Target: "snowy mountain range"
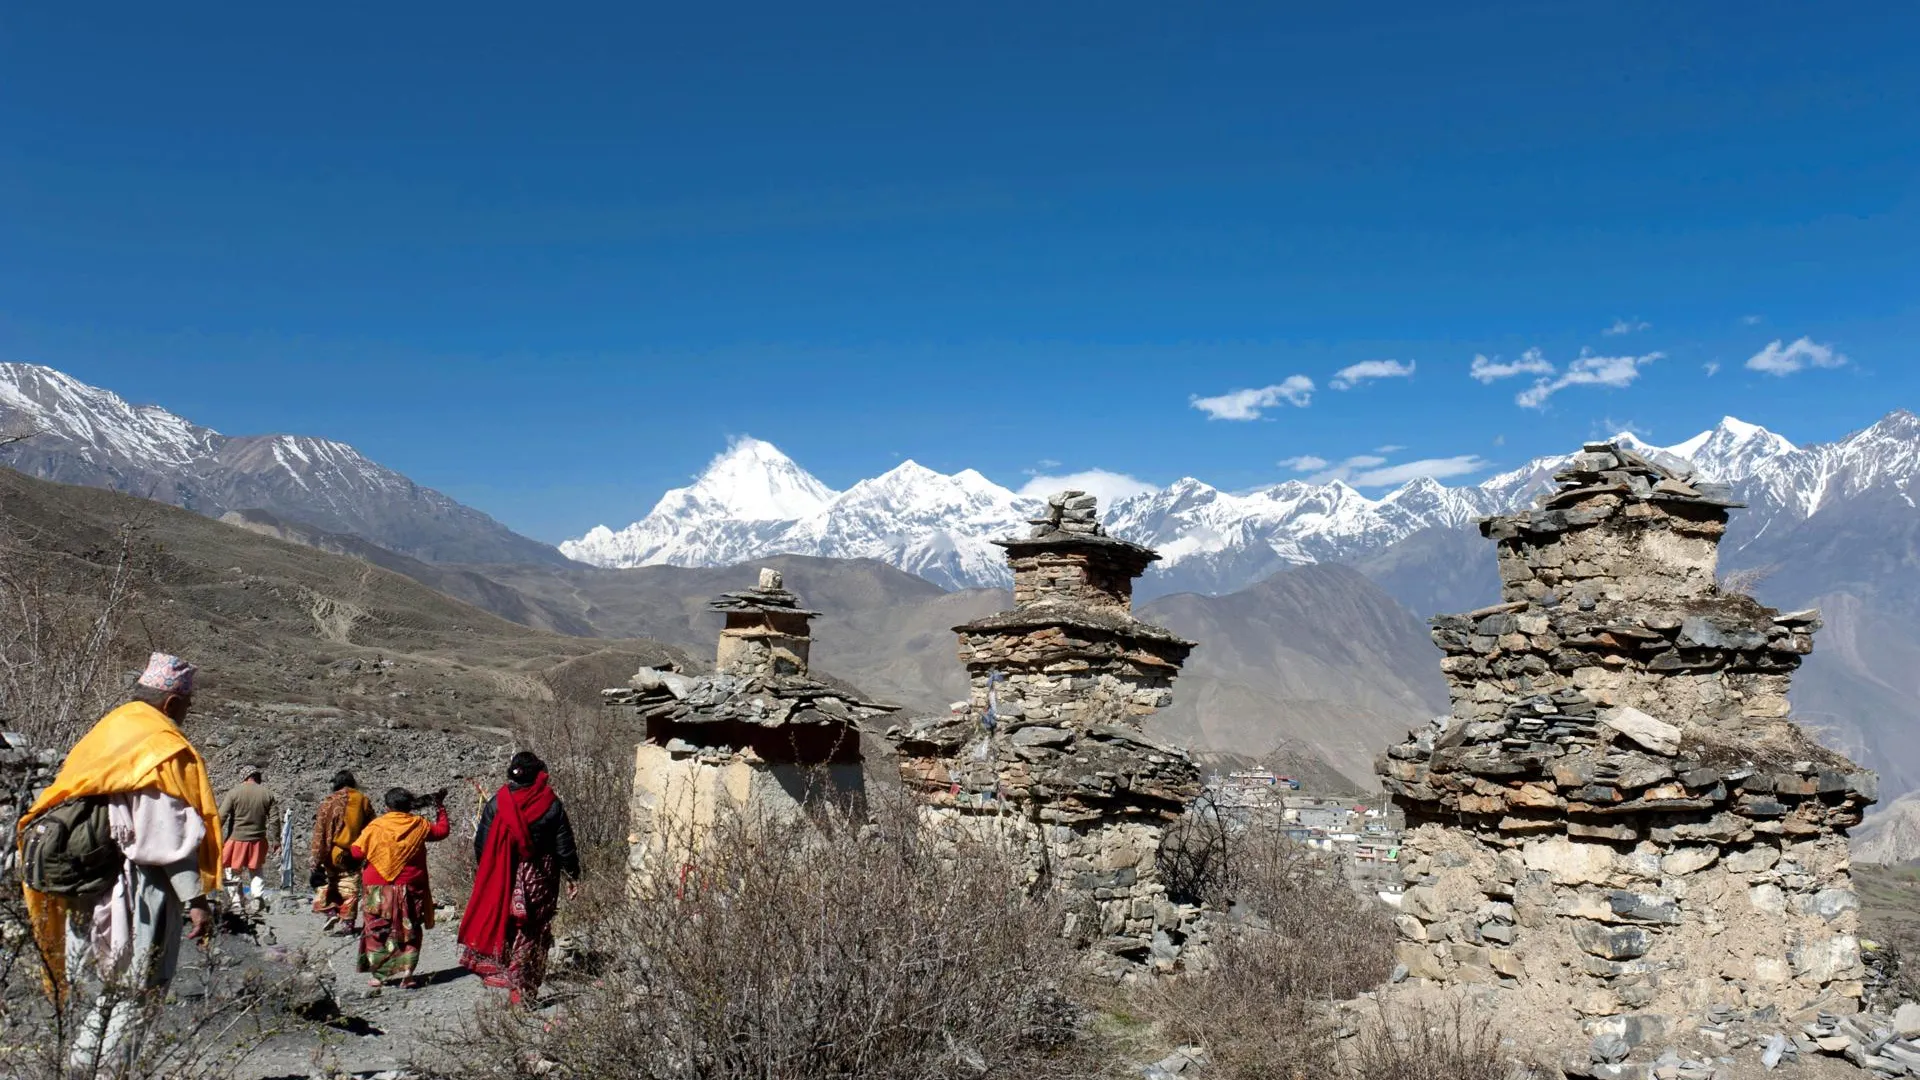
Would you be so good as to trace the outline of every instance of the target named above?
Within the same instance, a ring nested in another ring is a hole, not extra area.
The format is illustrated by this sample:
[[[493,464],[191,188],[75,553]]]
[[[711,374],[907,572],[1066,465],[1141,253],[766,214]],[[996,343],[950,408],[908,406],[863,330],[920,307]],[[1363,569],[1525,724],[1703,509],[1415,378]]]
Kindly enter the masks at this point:
[[[560,546],[574,560],[606,567],[653,565],[718,566],[779,554],[878,559],[949,588],[1006,586],[1009,580],[1001,553],[990,541],[1018,533],[1042,505],[967,469],[949,476],[910,462],[836,493],[768,442],[745,438],[736,441],[690,486],[669,491],[646,517],[619,531],[602,526]],[[1142,593],[1236,591],[1291,565],[1358,561],[1427,529],[1458,529],[1475,518],[1525,505],[1567,458],[1541,458],[1473,485],[1450,487],[1422,477],[1375,499],[1339,480],[1321,484],[1295,480],[1250,492],[1232,494],[1190,477],[1105,507],[1105,520],[1112,533],[1155,547],[1162,557]],[[1800,448],[1781,435],[1731,417],[1682,443],[1656,448],[1626,432],[1615,438],[1644,452],[1686,459],[1702,479],[1731,483],[1754,508],[1740,517],[1734,545],[1809,518],[1834,496],[1888,484],[1902,492],[1920,466],[1920,421],[1901,410],[1838,443]]]
[[[435,562],[563,564],[554,548],[514,533],[488,516],[367,459],[352,447],[329,439],[289,435],[229,437],[153,405],[133,405],[111,392],[82,382],[52,368],[22,363],[0,363],[0,443],[12,434],[33,436],[0,448],[0,462],[41,479],[109,488],[168,502],[211,516],[257,508],[332,532],[355,535],[399,553]]]

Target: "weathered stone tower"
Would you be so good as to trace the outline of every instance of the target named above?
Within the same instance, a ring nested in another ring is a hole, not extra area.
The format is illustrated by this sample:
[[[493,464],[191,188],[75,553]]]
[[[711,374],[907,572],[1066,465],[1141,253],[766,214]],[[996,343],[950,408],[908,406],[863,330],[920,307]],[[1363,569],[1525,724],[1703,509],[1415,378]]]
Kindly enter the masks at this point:
[[[892,712],[892,708],[861,701],[807,676],[810,611],[805,611],[774,570],[761,569],[758,588],[718,596],[709,607],[727,615],[718,639],[716,672],[698,678],[644,667],[623,687],[602,691],[607,705],[628,711],[644,726],[645,736],[637,747],[631,807],[631,867],[637,874],[662,863],[676,867],[702,840],[722,814],[740,810],[777,816],[791,814],[810,802],[860,795],[863,785],[860,722]]]
[[[966,715],[929,719],[893,736],[903,754],[903,775],[940,817],[958,823],[991,821],[1027,843],[1034,885],[1065,890],[1075,910],[1074,935],[1127,961],[1172,963],[1192,914],[1169,903],[1157,869],[1161,831],[1200,793],[1200,773],[1183,751],[1160,745],[1142,734],[1142,719],[1171,701],[1171,684],[1194,644],[1132,617],[1132,581],[1158,556],[1147,548],[1108,536],[1097,522],[1095,499],[1078,491],[1055,496],[1027,537],[1002,541],[1014,574],[1014,608],[955,628],[972,687]]]
[[[1386,753],[1378,770],[1408,818],[1400,958],[1415,978],[1519,987],[1530,1001],[1584,1020],[1586,1031],[1651,1039],[1716,1006],[1853,1012],[1860,999],[1862,970],[1845,832],[1874,798],[1875,777],[1811,741],[1789,717],[1788,678],[1812,646],[1816,612],[1782,613],[1715,585],[1717,546],[1732,506],[1723,491],[1615,445],[1588,445],[1533,510],[1484,521],[1482,533],[1497,542],[1503,604],[1433,621],[1453,714]]]
[[[719,636],[715,668],[720,673],[745,677],[761,675],[805,675],[808,670],[810,643],[810,619],[820,613],[800,608],[797,595],[783,588],[781,573],[767,567],[759,570],[758,588],[719,596],[708,606],[725,614],[725,624]]]

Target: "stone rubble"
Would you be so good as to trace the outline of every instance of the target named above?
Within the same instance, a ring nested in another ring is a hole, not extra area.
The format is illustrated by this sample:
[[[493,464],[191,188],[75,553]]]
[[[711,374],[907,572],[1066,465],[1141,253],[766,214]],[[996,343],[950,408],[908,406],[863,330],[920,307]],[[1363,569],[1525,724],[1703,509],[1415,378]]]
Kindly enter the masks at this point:
[[[1858,1011],[1865,982],[1846,835],[1875,797],[1875,776],[1810,740],[1789,718],[1788,679],[1811,647],[1818,613],[1775,611],[1716,585],[1717,546],[1732,505],[1722,490],[1620,446],[1590,443],[1532,510],[1482,521],[1482,533],[1497,542],[1503,602],[1479,611],[1432,620],[1452,712],[1385,753],[1376,769],[1408,820],[1398,960],[1413,978],[1514,989],[1575,1021],[1596,1041],[1592,1077],[1645,1073],[1618,1051],[1657,1042],[1688,1017],[1768,1009]],[[1681,1059],[1653,1069],[1699,1080],[1712,1075],[1712,1064]]]
[[[990,828],[1026,847],[1031,886],[1057,888],[1070,898],[1071,936],[1112,960],[1107,969],[1118,974],[1138,964],[1169,971],[1196,930],[1197,908],[1169,901],[1157,868],[1161,834],[1201,793],[1201,773],[1184,751],[1151,740],[1141,730],[1142,719],[1171,701],[1171,682],[1195,645],[1131,615],[1132,582],[1159,556],[1146,548],[1106,535],[1093,496],[1072,490],[1053,497],[1027,537],[1000,541],[1013,572],[1015,608],[955,628],[971,688],[963,714],[922,719],[888,731],[901,756],[902,778],[921,800],[934,827]]]

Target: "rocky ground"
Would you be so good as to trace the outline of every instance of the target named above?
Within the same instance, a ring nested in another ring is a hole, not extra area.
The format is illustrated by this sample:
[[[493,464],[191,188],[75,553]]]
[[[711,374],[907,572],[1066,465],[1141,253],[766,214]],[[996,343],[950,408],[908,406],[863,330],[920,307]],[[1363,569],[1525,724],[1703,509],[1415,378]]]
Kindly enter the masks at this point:
[[[357,939],[326,935],[322,918],[311,913],[305,896],[275,898],[253,935],[230,932],[216,940],[219,961],[290,985],[288,1000],[309,1010],[310,1023],[283,1016],[268,1024],[284,1030],[247,1050],[232,1074],[234,1079],[372,1077],[402,1074],[479,1005],[503,993],[489,988],[460,968],[454,936],[458,914],[442,907],[437,926],[428,932],[419,972],[428,984],[420,990],[370,989],[367,977],[355,971]],[[175,988],[185,996],[197,991],[188,975]]]

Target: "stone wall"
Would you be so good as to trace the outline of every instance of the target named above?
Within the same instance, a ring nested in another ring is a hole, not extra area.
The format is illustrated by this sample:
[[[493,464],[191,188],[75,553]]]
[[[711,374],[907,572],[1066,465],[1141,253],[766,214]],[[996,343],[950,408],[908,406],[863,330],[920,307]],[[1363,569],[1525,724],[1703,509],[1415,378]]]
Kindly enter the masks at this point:
[[[1809,740],[1789,716],[1788,681],[1819,627],[1815,612],[1782,614],[1715,585],[1717,545],[1731,507],[1721,492],[1619,447],[1593,444],[1576,459],[1533,511],[1484,521],[1481,531],[1498,543],[1504,604],[1434,621],[1452,713],[1388,751],[1378,766],[1383,782],[1408,814],[1400,959],[1414,978],[1510,987],[1594,1034],[1662,1030],[1715,1008],[1857,1009],[1863,978],[1845,833],[1874,798],[1874,776]]]
[[[743,817],[751,823],[793,820],[808,804],[861,791],[861,764],[802,765],[766,763],[729,750],[645,742],[637,745],[630,807],[629,872],[636,876],[661,872],[673,874],[706,842],[718,822]]]

